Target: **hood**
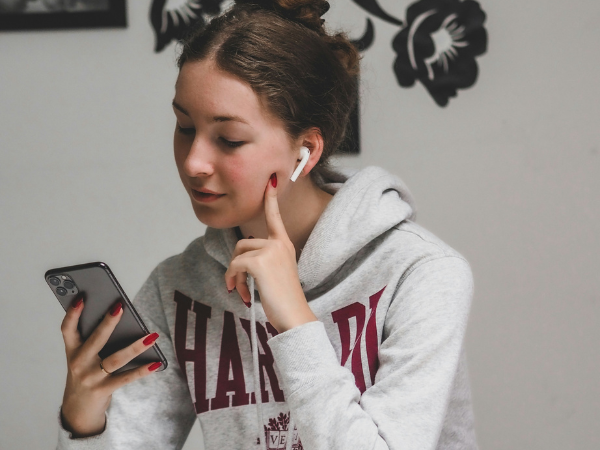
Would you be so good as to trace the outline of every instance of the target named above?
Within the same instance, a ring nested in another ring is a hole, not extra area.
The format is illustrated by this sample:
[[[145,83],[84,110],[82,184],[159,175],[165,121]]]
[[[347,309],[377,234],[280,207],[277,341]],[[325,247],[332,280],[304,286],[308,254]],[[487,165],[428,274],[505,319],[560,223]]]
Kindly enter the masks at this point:
[[[379,167],[369,166],[361,170],[339,169],[325,172],[317,181],[318,185],[333,196],[314,227],[298,261],[299,278],[304,292],[316,287],[371,241],[406,219],[415,220],[416,211],[412,195],[401,179]],[[227,269],[238,238],[234,228],[218,229],[208,227],[205,234],[204,245],[207,253]],[[251,295],[251,309],[250,332],[253,365],[254,391],[260,393],[259,378],[259,355],[256,332],[255,287],[255,279],[248,275],[248,285]],[[263,436],[262,395],[256,395],[258,435]],[[289,431],[294,429],[294,420],[290,413]],[[292,439],[287,439],[286,450],[291,450]],[[261,439],[262,449],[268,449],[265,440]]]
[[[305,291],[315,288],[367,244],[406,219],[415,220],[416,210],[413,197],[408,188],[400,178],[377,166],[369,166],[359,170],[339,168],[326,172],[316,183],[333,197],[321,215],[302,250],[298,263],[299,278]],[[218,229],[207,227],[204,243],[207,253],[227,269],[238,238],[234,228]]]

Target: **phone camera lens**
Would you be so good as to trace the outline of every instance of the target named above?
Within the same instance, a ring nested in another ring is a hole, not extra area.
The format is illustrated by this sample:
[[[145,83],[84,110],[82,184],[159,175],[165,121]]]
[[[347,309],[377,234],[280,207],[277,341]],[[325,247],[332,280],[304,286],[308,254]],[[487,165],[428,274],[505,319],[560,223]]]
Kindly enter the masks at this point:
[[[60,280],[56,277],[51,277],[47,280],[53,285],[56,286],[60,285]]]
[[[58,287],[56,290],[56,291],[59,295],[64,296],[67,294],[67,289],[66,289],[62,287]]]
[[[74,288],[74,283],[68,280],[67,280],[63,282],[64,289],[65,287],[68,291],[69,290]]]

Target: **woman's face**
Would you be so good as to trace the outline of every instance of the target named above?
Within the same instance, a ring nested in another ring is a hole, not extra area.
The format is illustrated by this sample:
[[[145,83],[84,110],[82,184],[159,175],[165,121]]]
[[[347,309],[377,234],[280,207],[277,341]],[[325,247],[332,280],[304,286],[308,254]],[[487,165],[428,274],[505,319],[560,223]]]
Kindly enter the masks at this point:
[[[268,114],[249,85],[235,77],[218,69],[212,59],[202,61],[186,62],[181,69],[178,77],[173,105],[177,121],[174,137],[174,154],[180,177],[186,190],[190,196],[196,216],[203,223],[214,228],[228,228],[241,225],[263,214],[264,210],[263,202],[265,189],[272,173],[278,173],[278,190],[283,197],[298,153],[293,151],[292,145],[282,123]],[[221,196],[202,195],[201,190],[211,190]]]

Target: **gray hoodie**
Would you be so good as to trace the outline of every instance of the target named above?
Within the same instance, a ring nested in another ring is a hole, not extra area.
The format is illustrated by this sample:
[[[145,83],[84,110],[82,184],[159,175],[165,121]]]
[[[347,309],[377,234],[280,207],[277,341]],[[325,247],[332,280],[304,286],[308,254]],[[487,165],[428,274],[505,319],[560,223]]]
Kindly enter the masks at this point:
[[[253,306],[248,310],[236,292],[228,294],[223,277],[238,239],[234,229],[208,228],[205,235],[193,241],[183,252],[158,264],[133,301],[149,330],[161,333],[157,342],[170,364],[167,369],[131,383],[114,392],[107,414],[107,425],[103,434],[74,440],[59,421],[58,449],[165,450],[182,448],[196,418],[201,425],[206,450],[238,449],[375,450],[477,450],[464,343],[464,339],[473,293],[473,275],[466,258],[415,222],[414,199],[402,181],[382,168],[370,166],[356,172],[344,171],[330,173],[319,181],[320,187],[334,195],[314,228],[298,260],[298,273],[305,296],[317,320],[280,333],[268,322],[252,277],[248,277]]]

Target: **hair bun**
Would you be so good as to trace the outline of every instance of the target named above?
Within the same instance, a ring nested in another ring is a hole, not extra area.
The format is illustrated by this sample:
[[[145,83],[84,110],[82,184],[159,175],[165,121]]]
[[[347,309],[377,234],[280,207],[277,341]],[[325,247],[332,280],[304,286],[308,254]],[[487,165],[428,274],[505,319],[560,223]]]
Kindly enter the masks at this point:
[[[330,3],[326,0],[236,0],[236,4],[253,4],[265,9],[274,11],[280,15],[290,20],[298,22],[315,31],[322,33],[324,20],[320,17],[330,9]]]

